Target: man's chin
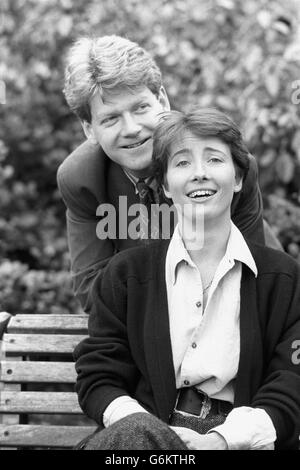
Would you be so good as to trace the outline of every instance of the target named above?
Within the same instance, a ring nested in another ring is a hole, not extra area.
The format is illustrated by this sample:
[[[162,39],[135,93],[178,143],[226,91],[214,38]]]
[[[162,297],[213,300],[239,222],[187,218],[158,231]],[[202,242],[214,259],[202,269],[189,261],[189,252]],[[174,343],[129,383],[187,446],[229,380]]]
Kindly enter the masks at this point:
[[[150,175],[151,167],[150,163],[145,165],[132,165],[125,167],[126,171],[136,177],[142,178],[146,177]]]

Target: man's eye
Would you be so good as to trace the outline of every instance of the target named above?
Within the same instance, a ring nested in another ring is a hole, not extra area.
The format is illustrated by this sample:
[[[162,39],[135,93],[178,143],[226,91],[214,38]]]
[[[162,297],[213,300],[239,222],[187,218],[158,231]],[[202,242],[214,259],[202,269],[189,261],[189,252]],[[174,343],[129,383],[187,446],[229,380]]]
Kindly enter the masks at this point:
[[[113,125],[117,120],[117,116],[110,116],[106,118],[101,121],[101,124],[103,125],[110,126],[108,125]]]
[[[144,103],[140,104],[138,107],[137,105],[136,112],[143,112],[147,110],[150,106],[148,103]]]

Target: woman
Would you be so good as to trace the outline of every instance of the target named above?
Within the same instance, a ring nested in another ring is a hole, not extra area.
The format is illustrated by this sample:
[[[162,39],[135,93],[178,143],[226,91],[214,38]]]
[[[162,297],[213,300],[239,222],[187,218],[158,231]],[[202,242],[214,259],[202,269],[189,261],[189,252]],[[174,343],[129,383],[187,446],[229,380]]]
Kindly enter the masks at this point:
[[[116,256],[95,283],[93,293],[93,308],[89,321],[89,337],[74,350],[78,375],[77,390],[82,409],[103,427],[81,446],[87,449],[272,449],[289,449],[298,447],[300,404],[300,388],[299,365],[292,363],[293,342],[300,338],[300,286],[299,265],[286,254],[246,241],[230,219],[231,205],[234,194],[240,192],[248,166],[248,153],[237,126],[224,114],[212,109],[197,109],[188,113],[172,112],[165,116],[154,133],[154,173],[166,196],[172,199],[178,215],[178,225],[171,240],[159,240],[147,246],[129,250]]]

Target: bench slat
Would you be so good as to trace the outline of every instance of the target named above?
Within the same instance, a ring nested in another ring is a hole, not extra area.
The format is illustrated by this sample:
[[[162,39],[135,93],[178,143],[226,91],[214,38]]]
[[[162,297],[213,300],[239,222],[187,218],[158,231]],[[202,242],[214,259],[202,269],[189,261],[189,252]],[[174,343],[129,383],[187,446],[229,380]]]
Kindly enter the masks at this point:
[[[11,314],[10,314],[7,312],[1,311],[0,314],[0,341],[2,338],[2,336],[5,331],[8,324],[11,318]]]
[[[87,334],[88,315],[17,315],[10,318],[7,313],[0,315],[0,326],[2,325],[0,377],[1,388],[0,393],[0,446],[4,448],[21,448],[25,447],[40,448],[71,448],[96,429],[92,421],[85,422],[76,393],[67,391],[71,387],[54,384],[74,384],[76,378],[75,365],[72,359],[72,354],[75,347]],[[19,425],[19,415],[28,416],[29,424],[31,419],[30,415],[41,415],[37,418],[44,424]],[[33,389],[35,384],[46,384],[42,387],[52,391],[20,391],[21,383],[28,384],[28,389]],[[13,422],[6,422],[11,418],[15,418]]]
[[[61,335],[57,334],[53,335],[41,334],[4,334],[3,339],[2,347],[6,354],[18,354],[22,355],[31,354],[72,354],[75,346],[86,336],[84,335]]]
[[[87,328],[88,316],[87,314],[81,315],[51,315],[53,314],[46,315],[42,315],[18,314],[20,315],[13,316],[10,321],[7,329],[8,333],[48,333],[87,334]]]
[[[5,383],[75,383],[76,379],[76,374],[74,362],[45,362],[37,361],[33,362],[27,361],[2,361],[1,380]]]
[[[26,447],[52,447],[69,448],[73,447],[88,435],[95,431],[96,426],[64,426],[26,425],[16,425],[10,426],[0,425],[0,446],[11,447],[19,446]]]
[[[83,414],[81,409],[79,406],[76,393],[70,392],[23,392],[3,391],[0,395],[0,413],[37,413],[50,414],[54,413],[71,414]]]

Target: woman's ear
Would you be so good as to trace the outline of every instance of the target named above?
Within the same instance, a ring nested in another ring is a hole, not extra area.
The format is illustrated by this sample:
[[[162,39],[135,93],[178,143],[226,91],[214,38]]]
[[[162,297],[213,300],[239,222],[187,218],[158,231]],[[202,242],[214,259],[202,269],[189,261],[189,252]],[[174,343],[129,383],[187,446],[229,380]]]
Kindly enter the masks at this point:
[[[163,191],[165,195],[168,199],[172,199],[171,193],[170,193],[167,188],[167,184],[166,182],[162,185]]]
[[[237,193],[241,191],[243,184],[243,179],[242,175],[241,175],[237,172],[235,177],[235,181],[234,192]]]
[[[164,111],[170,111],[170,105],[169,101],[165,88],[162,86],[160,89],[158,96],[158,100],[162,106]]]
[[[86,121],[81,121],[81,124],[86,137],[90,142],[96,145],[98,144],[98,142],[95,136],[93,129],[92,124]]]

